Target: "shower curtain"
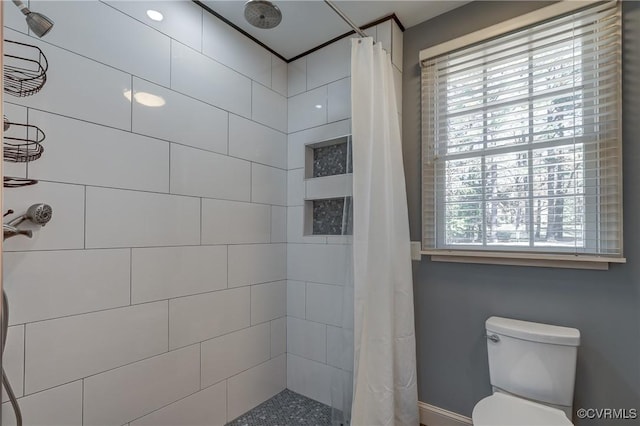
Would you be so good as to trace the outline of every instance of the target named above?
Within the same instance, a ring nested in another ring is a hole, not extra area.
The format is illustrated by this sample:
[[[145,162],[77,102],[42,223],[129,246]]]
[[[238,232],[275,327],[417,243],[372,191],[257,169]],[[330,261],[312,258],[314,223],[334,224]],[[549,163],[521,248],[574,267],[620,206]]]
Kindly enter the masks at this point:
[[[417,398],[416,363],[412,277],[407,202],[401,147],[400,129],[390,57],[378,42],[375,46],[371,37],[352,40],[351,72],[352,82],[353,189],[354,226],[353,249],[355,315],[354,322],[354,386],[351,424],[355,426],[387,425],[392,426],[419,425]]]

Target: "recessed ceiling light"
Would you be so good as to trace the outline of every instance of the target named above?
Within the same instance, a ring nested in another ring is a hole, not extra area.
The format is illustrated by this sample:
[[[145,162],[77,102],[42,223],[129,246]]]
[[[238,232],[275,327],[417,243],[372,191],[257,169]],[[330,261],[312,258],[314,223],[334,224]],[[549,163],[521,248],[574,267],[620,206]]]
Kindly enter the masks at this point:
[[[324,108],[323,107],[323,105],[319,104],[315,105],[315,108],[320,109]]]
[[[161,12],[154,10],[149,9],[146,13],[149,18],[155,21],[162,21],[163,19],[163,15]]]

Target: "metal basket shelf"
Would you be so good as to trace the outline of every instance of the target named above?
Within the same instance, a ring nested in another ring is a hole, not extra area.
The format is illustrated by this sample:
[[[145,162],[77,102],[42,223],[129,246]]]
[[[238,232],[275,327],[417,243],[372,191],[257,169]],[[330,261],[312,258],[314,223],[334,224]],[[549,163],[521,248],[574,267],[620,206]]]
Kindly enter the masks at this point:
[[[5,131],[3,156],[5,161],[16,163],[30,162],[39,159],[44,151],[42,144],[45,138],[44,132],[36,126],[27,124],[15,123],[5,121],[5,128],[9,129]]]
[[[34,185],[38,183],[38,181],[33,179],[13,177],[4,176],[3,180],[3,184],[4,188],[17,188]]]
[[[48,69],[48,62],[42,50],[36,46],[9,40],[4,40],[4,47],[5,51],[4,56],[4,92],[17,97],[23,97],[32,95],[40,91],[46,82],[47,78],[46,73]]]

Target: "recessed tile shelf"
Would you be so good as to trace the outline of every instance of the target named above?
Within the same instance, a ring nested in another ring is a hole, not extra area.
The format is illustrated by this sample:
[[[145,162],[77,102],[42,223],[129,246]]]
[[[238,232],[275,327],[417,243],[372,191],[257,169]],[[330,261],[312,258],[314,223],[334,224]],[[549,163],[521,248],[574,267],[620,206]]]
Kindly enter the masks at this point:
[[[347,135],[342,137],[306,145],[305,152],[305,179],[329,176],[348,174],[352,173],[351,136]]]
[[[312,216],[310,220],[312,223],[311,235],[352,235],[352,214],[351,197],[345,197],[343,198],[337,198],[306,201],[311,204]]]
[[[304,219],[304,235],[352,235],[352,205],[351,201],[352,189],[352,160],[351,135],[341,137],[307,145],[305,149],[305,181],[304,188],[305,192]]]

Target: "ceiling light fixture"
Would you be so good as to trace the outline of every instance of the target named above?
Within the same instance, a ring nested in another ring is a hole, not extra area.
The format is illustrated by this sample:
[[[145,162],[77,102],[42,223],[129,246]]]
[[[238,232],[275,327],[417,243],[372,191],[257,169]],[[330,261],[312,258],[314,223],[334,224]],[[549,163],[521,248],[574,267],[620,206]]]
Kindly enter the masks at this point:
[[[315,108],[320,109],[324,108],[323,107],[323,105],[319,104],[315,105]]]
[[[162,13],[158,11],[149,9],[151,10],[147,10],[146,14],[151,20],[158,21],[158,22],[163,20],[164,18]]]

